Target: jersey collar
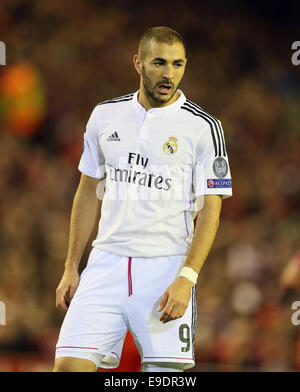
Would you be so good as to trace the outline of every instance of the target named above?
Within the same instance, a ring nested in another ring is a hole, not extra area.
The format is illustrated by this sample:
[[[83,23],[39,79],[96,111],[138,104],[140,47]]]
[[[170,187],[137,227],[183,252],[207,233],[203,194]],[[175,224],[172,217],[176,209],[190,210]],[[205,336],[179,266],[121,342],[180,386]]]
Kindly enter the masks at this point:
[[[177,91],[180,95],[179,97],[176,101],[171,104],[164,107],[154,108],[149,109],[148,111],[140,104],[138,100],[138,96],[139,90],[134,93],[132,101],[134,108],[138,114],[141,114],[150,113],[154,116],[164,116],[175,111],[179,110],[181,106],[182,106],[186,99],[185,95],[183,93],[180,89],[177,89]]]

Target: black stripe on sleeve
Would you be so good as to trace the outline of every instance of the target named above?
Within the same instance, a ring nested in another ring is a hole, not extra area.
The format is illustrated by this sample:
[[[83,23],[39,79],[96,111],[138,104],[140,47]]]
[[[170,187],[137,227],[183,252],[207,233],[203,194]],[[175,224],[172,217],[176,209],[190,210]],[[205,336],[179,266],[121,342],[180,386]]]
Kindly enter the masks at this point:
[[[192,289],[192,324],[191,328],[192,348],[192,355],[194,359],[195,333],[196,328],[197,312],[197,302],[196,295],[197,291],[196,289],[197,285],[196,283]]]
[[[186,104],[193,107],[196,111],[200,112],[209,118],[213,121],[218,131],[218,139],[221,144],[222,142],[223,152],[223,156],[226,156],[227,154],[225,146],[224,136],[221,124],[222,123],[213,116],[203,110],[202,108],[191,101],[189,100],[187,100]],[[221,152],[219,155],[221,156]],[[221,143],[220,141],[221,138]],[[220,140],[219,138],[220,136]]]
[[[204,117],[213,122],[218,140],[218,145],[219,149],[218,154],[220,156],[222,156],[221,147],[222,140],[222,136],[220,134],[220,129],[218,125],[219,125],[216,119],[208,114],[202,110],[198,109],[196,105],[192,103],[186,102],[185,105],[186,105],[194,110],[195,110],[195,112],[202,114]],[[224,147],[223,149],[223,156],[224,154]]]
[[[135,94],[129,94],[127,95],[122,97],[114,98],[110,100],[105,101],[98,104],[97,106],[110,103],[116,103],[120,102],[129,101],[133,99],[133,95]]]
[[[121,96],[110,99],[111,100],[118,100],[127,98],[132,97],[133,97],[134,93],[131,93]]]
[[[209,124],[211,132],[212,139],[213,141],[215,152],[215,156],[219,155],[218,154],[217,145],[215,136],[213,127],[210,121],[201,114],[196,112],[193,110],[185,106],[185,104],[180,108],[186,110],[193,114],[193,115],[198,116],[202,118]]]
[[[187,102],[183,105],[186,105],[197,113],[202,115],[203,116],[209,121],[213,124],[216,136],[217,136],[218,142],[218,156],[221,156],[221,141],[218,128],[216,123],[214,119],[206,113],[201,110],[199,110],[196,106]]]

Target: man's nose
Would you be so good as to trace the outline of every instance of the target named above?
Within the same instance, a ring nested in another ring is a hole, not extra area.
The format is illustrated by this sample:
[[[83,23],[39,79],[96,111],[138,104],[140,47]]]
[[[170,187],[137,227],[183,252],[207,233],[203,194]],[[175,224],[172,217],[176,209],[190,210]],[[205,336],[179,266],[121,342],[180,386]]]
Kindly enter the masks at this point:
[[[167,79],[170,79],[170,81],[173,77],[173,73],[171,65],[165,65],[164,69],[163,70],[163,77]]]

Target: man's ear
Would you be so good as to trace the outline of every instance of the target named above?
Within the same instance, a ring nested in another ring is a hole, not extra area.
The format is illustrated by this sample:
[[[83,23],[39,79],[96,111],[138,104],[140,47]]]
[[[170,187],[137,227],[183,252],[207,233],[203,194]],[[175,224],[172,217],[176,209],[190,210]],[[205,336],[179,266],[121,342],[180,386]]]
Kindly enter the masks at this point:
[[[135,55],[134,55],[133,59],[133,63],[136,70],[139,75],[141,75],[142,71],[141,73],[141,68],[142,66],[141,61],[138,56],[137,54]]]

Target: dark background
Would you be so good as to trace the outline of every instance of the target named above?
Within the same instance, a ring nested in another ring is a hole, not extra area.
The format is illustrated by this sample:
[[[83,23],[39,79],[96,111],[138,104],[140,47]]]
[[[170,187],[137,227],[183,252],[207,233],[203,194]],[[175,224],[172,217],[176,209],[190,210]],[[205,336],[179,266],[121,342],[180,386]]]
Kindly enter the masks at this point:
[[[159,1],[44,1],[0,0],[0,40],[6,43],[8,65],[0,67],[0,300],[5,303],[7,311],[7,326],[0,326],[0,370],[23,370],[19,362],[38,356],[39,361],[25,370],[48,370],[52,365],[55,344],[63,316],[55,307],[55,291],[62,274],[67,245],[71,205],[80,175],[77,168],[81,153],[85,125],[94,106],[101,101],[138,90],[139,79],[131,63],[140,37],[148,27],[163,25],[173,28],[182,34],[186,42],[188,63],[181,87],[187,97],[221,120],[224,129],[233,180],[233,197],[223,202],[221,223],[214,246],[198,279],[198,315],[195,350],[197,363],[193,371],[212,370],[297,370],[300,365],[297,347],[299,328],[291,323],[291,304],[300,298],[298,290],[284,290],[279,281],[283,268],[299,248],[300,121],[300,66],[294,66],[291,61],[293,42],[299,40],[300,3],[296,1],[276,2],[232,1]],[[82,264],[83,268],[89,251],[87,247]]]

